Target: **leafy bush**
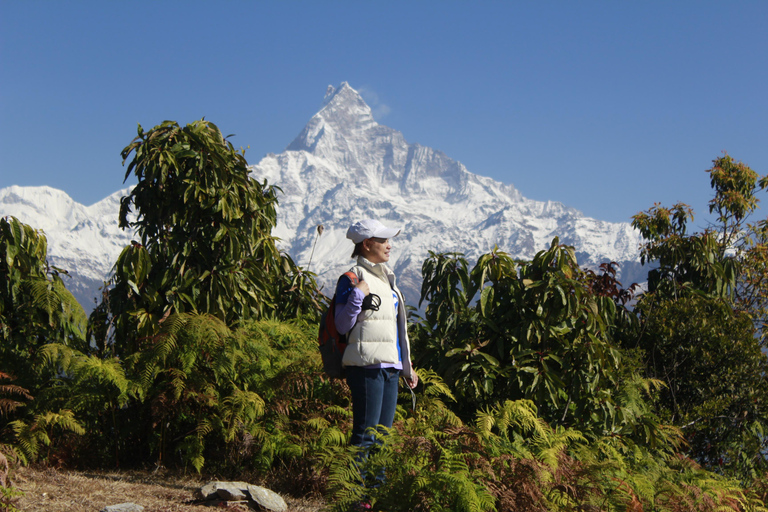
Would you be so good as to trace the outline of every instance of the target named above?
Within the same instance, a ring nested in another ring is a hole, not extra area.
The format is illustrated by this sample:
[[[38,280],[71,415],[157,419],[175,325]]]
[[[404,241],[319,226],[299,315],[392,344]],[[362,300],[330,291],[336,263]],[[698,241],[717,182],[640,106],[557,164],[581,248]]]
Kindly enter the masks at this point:
[[[434,414],[436,403],[428,400],[413,413],[402,416],[382,438],[382,448],[370,454],[365,467],[370,475],[387,474],[380,486],[361,482],[353,448],[338,452],[329,461],[329,510],[342,512],[361,500],[370,501],[374,510],[399,511],[522,511],[526,512],[599,510],[603,511],[650,510],[661,512],[766,510],[760,500],[744,491],[737,482],[703,470],[693,461],[673,454],[679,447],[679,437],[673,428],[655,448],[644,447],[623,436],[608,436],[590,440],[577,430],[551,427],[539,416],[533,402],[525,400],[511,401],[478,413],[472,425],[464,425],[446,409],[442,415]],[[440,382],[436,375],[428,373],[426,391]]]
[[[139,125],[138,136],[121,152],[125,162],[133,154],[126,172],[126,179],[133,173],[139,182],[121,202],[119,226],[135,229],[140,239],[124,249],[115,265],[115,274],[104,301],[91,316],[91,331],[102,351],[125,357],[146,349],[146,340],[158,333],[161,325],[170,315],[184,313],[209,314],[231,326],[242,320],[273,317],[288,318],[317,313],[316,284],[311,274],[301,271],[287,255],[279,252],[271,232],[276,223],[277,188],[250,178],[244,151],[237,151],[214,124],[201,119],[182,128],[175,122],[167,121],[146,132]]]
[[[43,233],[11,217],[0,218],[0,372],[14,376],[18,385],[37,395],[39,390],[52,376],[37,358],[37,351],[48,343],[58,342],[81,350],[85,348],[86,315],[73,296],[65,287],[61,277],[64,271],[47,264],[47,241]]]
[[[702,232],[687,232],[694,214],[684,203],[668,208],[658,205],[633,217],[633,224],[647,240],[642,249],[642,259],[658,265],[649,274],[649,292],[641,297],[637,307],[643,327],[636,338],[624,340],[625,345],[642,349],[646,376],[661,380],[665,385],[655,402],[655,412],[665,420],[681,427],[689,444],[688,454],[706,469],[738,477],[746,483],[765,473],[768,467],[765,455],[768,444],[768,358],[764,351],[768,283],[765,263],[768,250],[765,220],[752,224],[747,221],[759,204],[757,193],[768,188],[768,177],[761,177],[744,164],[726,155],[715,160],[709,172],[714,193],[709,212],[717,214],[717,223]]]
[[[423,267],[422,301],[429,301],[424,318],[415,329],[415,350],[419,364],[433,369],[444,378],[458,398],[456,407],[463,419],[471,418],[479,407],[494,407],[507,400],[529,399],[535,403],[540,415],[552,425],[570,426],[595,435],[635,432],[640,410],[647,414],[641,393],[630,392],[629,387],[646,386],[622,365],[623,352],[613,340],[614,332],[635,328],[621,300],[624,296],[619,292],[615,301],[608,293],[599,293],[595,275],[586,273],[579,268],[572,248],[563,246],[555,238],[549,250],[539,252],[531,262],[516,262],[498,249],[481,257],[471,272],[465,259],[459,254],[430,254]]]

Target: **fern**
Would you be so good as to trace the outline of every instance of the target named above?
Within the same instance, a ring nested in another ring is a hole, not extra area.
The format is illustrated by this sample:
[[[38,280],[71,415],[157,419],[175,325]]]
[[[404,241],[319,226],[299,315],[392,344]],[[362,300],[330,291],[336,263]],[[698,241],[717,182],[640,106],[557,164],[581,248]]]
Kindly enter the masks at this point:
[[[86,432],[81,424],[76,420],[73,412],[69,410],[61,410],[57,412],[50,411],[36,415],[30,423],[20,420],[11,421],[9,425],[15,436],[15,440],[19,455],[23,463],[36,459],[40,454],[41,447],[51,445],[51,435],[55,429],[82,435]]]
[[[32,398],[27,389],[20,386],[9,384],[0,384],[0,417],[9,415],[10,413],[23,405],[23,403],[6,397],[10,396],[14,396],[28,400],[31,400]],[[0,372],[0,380],[12,380],[11,376],[5,373]]]
[[[265,404],[262,398],[257,394],[253,392],[234,389],[233,394],[223,399],[222,403],[221,414],[225,427],[225,439],[229,441],[233,440],[238,430],[242,424],[249,424],[254,422],[259,417],[263,415]]]

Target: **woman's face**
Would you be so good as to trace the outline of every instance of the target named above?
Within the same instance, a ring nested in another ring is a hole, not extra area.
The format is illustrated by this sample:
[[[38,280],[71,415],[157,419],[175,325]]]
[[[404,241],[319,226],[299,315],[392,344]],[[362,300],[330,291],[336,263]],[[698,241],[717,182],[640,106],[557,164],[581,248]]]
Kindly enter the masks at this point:
[[[378,238],[370,238],[363,241],[363,246],[364,252],[363,256],[371,262],[374,263],[380,263],[389,262],[391,245],[388,239]]]

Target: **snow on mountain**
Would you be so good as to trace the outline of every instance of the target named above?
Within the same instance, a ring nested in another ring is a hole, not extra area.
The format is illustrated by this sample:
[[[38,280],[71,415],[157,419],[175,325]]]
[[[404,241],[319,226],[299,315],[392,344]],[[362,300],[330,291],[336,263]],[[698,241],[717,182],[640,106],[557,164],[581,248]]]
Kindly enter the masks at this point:
[[[626,223],[610,223],[584,217],[580,212],[557,202],[527,200],[513,186],[471,173],[461,164],[435,149],[407,142],[400,132],[377,123],[362,97],[345,82],[337,88],[329,86],[321,109],[282,154],[269,154],[251,169],[253,177],[282,187],[275,235],[281,239],[280,245],[297,263],[316,273],[326,293],[331,293],[337,277],[351,265],[352,243],[344,238],[348,225],[363,218],[374,218],[403,231],[393,242],[391,264],[409,303],[417,304],[421,285],[421,266],[429,251],[464,253],[471,262],[497,245],[514,257],[528,259],[549,246],[554,236],[575,248],[581,264],[594,267],[607,260],[621,263],[624,284],[642,280],[639,261],[639,234]],[[11,215],[47,233],[50,263],[69,270],[73,280],[67,284],[86,308],[90,309],[122,248],[130,242],[131,234],[118,229],[119,200],[130,189],[124,189],[89,207],[76,203],[63,192],[47,187],[11,187],[0,189],[0,216]],[[317,238],[317,225],[324,225],[323,234]]]
[[[68,288],[88,311],[92,309],[99,294],[99,288],[107,278],[113,265],[124,246],[130,243],[131,235],[118,227],[118,217],[120,198],[128,193],[129,189],[123,189],[90,206],[84,206],[74,201],[64,192],[48,187],[27,187],[11,186],[0,190],[0,216],[10,215],[31,226],[44,232],[48,242],[48,258],[50,264],[68,271],[70,278],[62,276]]]
[[[401,132],[376,123],[369,107],[355,90],[345,82],[338,89],[329,86],[323,107],[282,154],[269,154],[252,169],[252,176],[280,185],[284,193],[280,198],[279,221],[275,234],[282,239],[282,246],[301,265],[308,266],[312,254],[311,267],[328,290],[350,264],[351,242],[345,239],[345,231],[352,222],[367,217],[376,218],[389,225],[403,228],[401,235],[394,239],[390,264],[396,271],[409,302],[417,303],[420,291],[421,266],[429,251],[462,252],[472,261],[497,246],[514,257],[530,259],[540,250],[548,248],[554,236],[575,247],[580,263],[594,267],[607,260],[622,263],[624,279],[635,280],[639,264],[639,235],[629,224],[603,222],[585,217],[578,211],[560,203],[527,200],[512,186],[470,173],[463,165],[438,150],[406,142]],[[320,223],[325,228],[312,252]]]

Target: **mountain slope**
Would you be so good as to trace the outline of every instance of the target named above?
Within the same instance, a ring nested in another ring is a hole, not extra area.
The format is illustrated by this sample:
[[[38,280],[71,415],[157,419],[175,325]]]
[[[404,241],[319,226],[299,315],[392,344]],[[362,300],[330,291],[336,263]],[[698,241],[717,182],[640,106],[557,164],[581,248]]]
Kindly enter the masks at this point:
[[[120,198],[128,193],[129,188],[121,190],[90,206],[84,206],[71,199],[65,192],[48,187],[27,187],[11,186],[0,190],[0,216],[12,215],[27,224],[44,232],[48,242],[48,258],[50,264],[68,271],[70,277],[62,276],[68,288],[88,311],[94,307],[96,298],[100,296],[99,288],[106,279],[122,248],[131,242],[131,234],[118,228],[118,217]]]
[[[362,218],[374,218],[403,230],[393,242],[391,265],[410,304],[418,303],[422,264],[429,251],[463,253],[472,261],[497,245],[514,257],[528,259],[547,247],[555,236],[575,247],[581,264],[595,267],[605,260],[622,263],[625,285],[639,279],[639,236],[629,224],[603,222],[585,217],[578,211],[559,203],[528,200],[512,186],[470,173],[463,165],[438,150],[407,142],[399,131],[376,123],[369,107],[354,89],[344,82],[338,88],[328,87],[323,106],[283,153],[268,155],[251,168],[253,177],[282,187],[275,235],[281,238],[281,247],[301,265],[316,273],[326,292],[331,294],[336,278],[351,265],[352,243],[344,238],[348,225]],[[50,263],[70,271],[72,278],[67,284],[86,309],[91,308],[121,249],[131,241],[131,234],[118,229],[119,200],[129,189],[120,190],[92,206],[79,205],[63,192],[47,187],[11,187],[0,189],[0,215],[11,215],[47,233]],[[317,237],[317,225],[324,225],[323,235]]]
[[[323,107],[282,154],[269,154],[252,169],[254,177],[278,184],[285,193],[280,197],[279,224],[275,234],[283,239],[283,247],[302,265],[308,265],[319,223],[326,228],[315,245],[311,268],[326,286],[332,286],[335,279],[350,263],[351,243],[344,238],[347,227],[357,219],[372,217],[404,230],[393,242],[391,266],[397,271],[410,303],[417,302],[420,288],[420,268],[429,251],[463,252],[472,261],[497,245],[515,257],[530,258],[549,245],[556,235],[563,242],[575,246],[581,264],[595,266],[604,261],[616,261],[623,264],[625,278],[638,269],[639,236],[629,224],[603,222],[585,217],[578,211],[556,202],[540,202],[526,199],[514,187],[468,172],[464,166],[438,150],[406,142],[401,133],[375,122],[370,109],[355,90],[344,82],[338,89],[329,86]]]

